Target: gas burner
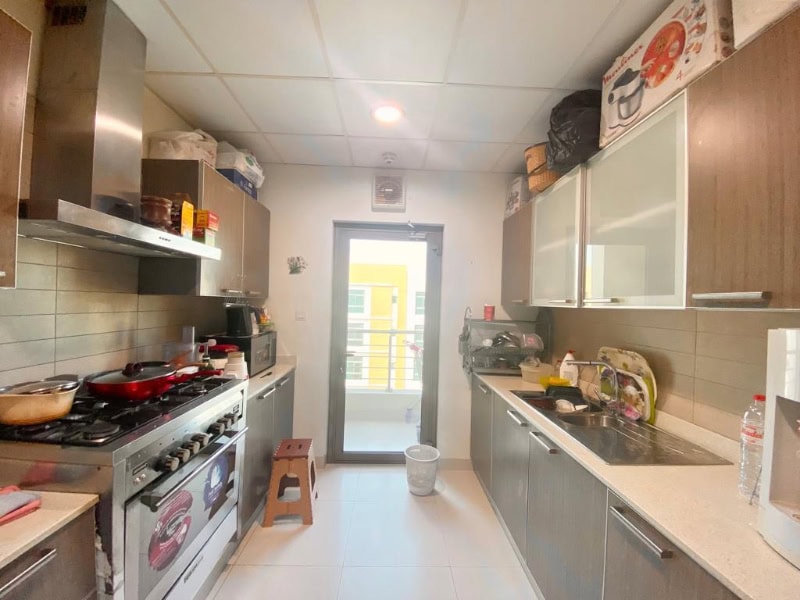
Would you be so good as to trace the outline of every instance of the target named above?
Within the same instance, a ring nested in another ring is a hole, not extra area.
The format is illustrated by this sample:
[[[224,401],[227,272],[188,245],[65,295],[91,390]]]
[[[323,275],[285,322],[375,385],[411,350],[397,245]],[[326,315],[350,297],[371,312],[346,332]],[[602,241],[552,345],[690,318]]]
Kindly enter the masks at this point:
[[[90,424],[81,430],[82,437],[88,440],[97,440],[102,439],[117,433],[120,429],[119,425],[102,421],[97,421]]]

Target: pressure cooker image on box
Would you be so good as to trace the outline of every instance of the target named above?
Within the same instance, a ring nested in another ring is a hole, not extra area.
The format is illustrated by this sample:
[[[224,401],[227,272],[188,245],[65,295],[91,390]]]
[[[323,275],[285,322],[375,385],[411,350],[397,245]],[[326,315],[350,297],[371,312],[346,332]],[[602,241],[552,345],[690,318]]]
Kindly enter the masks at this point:
[[[607,126],[611,129],[622,126],[626,126],[636,119],[641,109],[645,86],[645,81],[640,70],[634,70],[629,68],[615,81],[607,99]]]

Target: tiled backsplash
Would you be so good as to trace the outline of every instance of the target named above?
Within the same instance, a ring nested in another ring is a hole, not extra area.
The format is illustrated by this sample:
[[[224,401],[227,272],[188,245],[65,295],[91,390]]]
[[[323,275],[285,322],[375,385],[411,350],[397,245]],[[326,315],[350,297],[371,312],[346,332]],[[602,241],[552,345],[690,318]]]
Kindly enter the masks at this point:
[[[138,296],[137,288],[138,258],[19,238],[18,287],[14,290],[0,290],[0,386],[65,373],[85,374],[118,367],[135,360],[161,360],[161,343],[180,340],[182,325],[195,325],[198,333],[224,330],[225,323],[222,299],[175,296]]]
[[[659,409],[730,438],[737,439],[740,419],[753,394],[764,392],[766,376],[767,330],[781,327],[800,327],[800,313],[759,311],[645,310],[554,309],[555,356],[560,358],[569,349],[575,349],[578,358],[595,358],[599,347],[604,345],[626,348],[639,352],[650,362],[657,380]],[[584,379],[592,379],[595,369],[587,368],[581,373]]]

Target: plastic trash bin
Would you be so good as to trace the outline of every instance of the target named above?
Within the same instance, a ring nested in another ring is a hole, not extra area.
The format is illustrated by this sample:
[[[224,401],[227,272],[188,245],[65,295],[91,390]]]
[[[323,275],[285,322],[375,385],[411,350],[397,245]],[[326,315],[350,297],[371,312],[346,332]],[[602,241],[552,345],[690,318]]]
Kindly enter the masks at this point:
[[[431,494],[434,490],[438,468],[440,453],[437,448],[427,445],[415,445],[408,447],[405,452],[408,488],[411,493],[416,495],[423,496]]]

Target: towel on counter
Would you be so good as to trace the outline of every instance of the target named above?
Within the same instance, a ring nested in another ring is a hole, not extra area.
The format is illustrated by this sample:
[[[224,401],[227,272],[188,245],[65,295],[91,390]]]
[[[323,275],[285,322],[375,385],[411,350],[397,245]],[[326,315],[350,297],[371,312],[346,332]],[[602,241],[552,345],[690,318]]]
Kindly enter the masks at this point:
[[[4,524],[28,513],[40,507],[41,503],[41,495],[33,492],[22,491],[16,486],[7,486],[0,489],[0,525]]]

